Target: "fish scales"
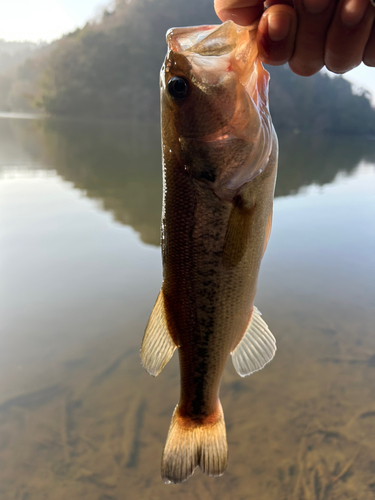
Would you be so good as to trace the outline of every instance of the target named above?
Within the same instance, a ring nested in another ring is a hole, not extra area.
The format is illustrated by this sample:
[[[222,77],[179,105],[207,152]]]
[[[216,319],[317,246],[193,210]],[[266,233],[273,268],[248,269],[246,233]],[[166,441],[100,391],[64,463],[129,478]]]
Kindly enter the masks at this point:
[[[180,401],[175,410],[162,459],[162,474],[164,481],[177,483],[187,480],[198,465],[207,475],[222,475],[227,464],[227,448],[224,419],[219,397],[220,383],[228,357],[232,354],[235,368],[242,377],[261,368],[272,359],[276,349],[274,338],[253,304],[260,265],[271,228],[273,195],[277,168],[277,141],[268,112],[267,99],[268,75],[256,58],[254,30],[237,27],[230,21],[218,27],[202,27],[171,30],[167,36],[169,50],[161,74],[163,173],[164,192],[162,226],[163,285],[146,329],[141,351],[142,363],[151,374],[158,375],[177,347],[179,355],[181,376]]]

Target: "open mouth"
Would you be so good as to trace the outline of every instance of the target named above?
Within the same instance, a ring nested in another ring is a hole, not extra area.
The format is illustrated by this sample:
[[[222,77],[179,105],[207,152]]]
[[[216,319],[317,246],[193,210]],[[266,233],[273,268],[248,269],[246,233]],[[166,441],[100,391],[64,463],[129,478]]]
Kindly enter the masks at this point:
[[[196,77],[197,83],[202,82],[206,84],[214,85],[218,83],[225,73],[232,71],[236,72],[245,86],[251,91],[250,87],[255,87],[255,81],[251,83],[250,80],[254,80],[254,65],[258,53],[256,39],[256,25],[246,27],[238,26],[230,20],[220,25],[210,25],[194,27],[173,28],[167,32],[167,41],[169,50],[175,53],[183,55],[189,62]]]

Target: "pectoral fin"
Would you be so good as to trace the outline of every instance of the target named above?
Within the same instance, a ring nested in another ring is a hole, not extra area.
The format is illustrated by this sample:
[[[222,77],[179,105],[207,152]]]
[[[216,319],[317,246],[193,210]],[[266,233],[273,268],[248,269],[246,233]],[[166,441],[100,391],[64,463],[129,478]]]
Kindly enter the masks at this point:
[[[243,377],[261,369],[269,362],[273,359],[276,351],[276,341],[269,329],[267,325],[261,317],[260,311],[254,306],[252,316],[249,324],[244,336],[232,353],[232,358],[233,364],[238,374]]]
[[[270,214],[269,214],[267,222],[265,240],[264,245],[263,254],[263,256],[265,252],[267,247],[271,232],[272,226],[273,213],[273,209],[271,208]]]
[[[149,320],[144,335],[140,355],[142,364],[149,374],[156,376],[160,373],[173,355],[176,346],[168,330],[164,306],[163,291],[161,290],[159,294]]]
[[[246,251],[250,237],[250,232],[251,222],[255,209],[255,205],[249,209],[242,206],[241,200],[238,196],[238,198],[230,216],[224,244],[222,260],[224,267],[230,268],[239,264]]]

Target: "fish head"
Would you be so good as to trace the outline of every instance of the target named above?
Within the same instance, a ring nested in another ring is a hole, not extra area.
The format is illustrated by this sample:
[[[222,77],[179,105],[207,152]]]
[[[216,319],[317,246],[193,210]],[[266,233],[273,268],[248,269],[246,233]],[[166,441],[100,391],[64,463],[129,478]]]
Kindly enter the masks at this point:
[[[174,153],[185,172],[206,183],[220,195],[234,195],[247,182],[264,170],[270,156],[273,128],[268,109],[268,74],[257,57],[256,27],[241,27],[229,20],[221,25],[170,29],[167,34],[168,52],[161,71],[161,93],[164,157]]]

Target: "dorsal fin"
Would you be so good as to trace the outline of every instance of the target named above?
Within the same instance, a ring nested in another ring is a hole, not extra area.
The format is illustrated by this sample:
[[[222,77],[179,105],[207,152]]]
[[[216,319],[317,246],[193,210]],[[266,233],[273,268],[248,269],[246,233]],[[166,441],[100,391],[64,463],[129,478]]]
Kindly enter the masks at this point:
[[[164,304],[163,292],[161,289],[149,319],[144,335],[140,354],[142,364],[150,375],[157,376],[168,362],[174,353],[176,346],[169,332],[166,319]]]
[[[273,359],[276,351],[276,341],[269,329],[267,325],[261,317],[260,311],[254,306],[252,315],[247,329],[244,336],[232,353],[232,358],[233,364],[238,374],[243,377],[261,369],[269,362]]]

